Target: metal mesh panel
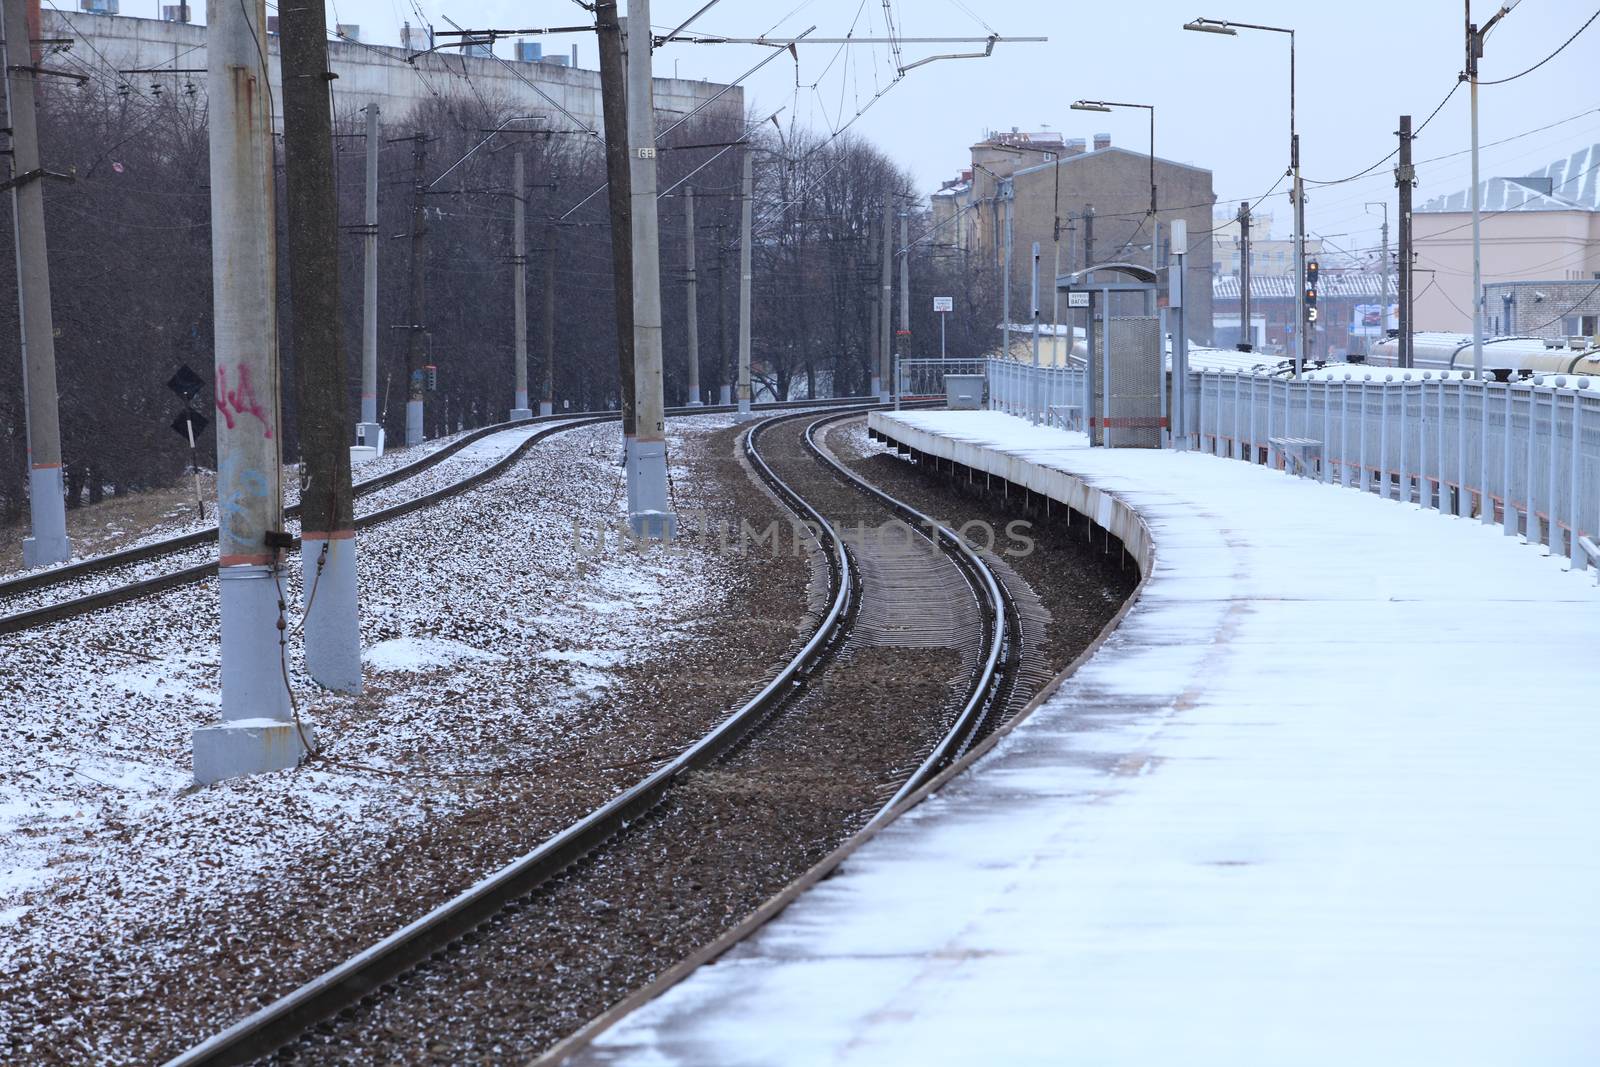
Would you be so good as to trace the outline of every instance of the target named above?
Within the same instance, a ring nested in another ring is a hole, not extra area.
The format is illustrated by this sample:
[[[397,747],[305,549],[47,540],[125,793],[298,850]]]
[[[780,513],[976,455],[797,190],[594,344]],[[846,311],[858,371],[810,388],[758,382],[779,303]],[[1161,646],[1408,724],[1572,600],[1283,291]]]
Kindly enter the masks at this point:
[[[1112,318],[1107,325],[1109,345],[1109,392],[1103,410],[1106,421],[1106,444],[1110,447],[1159,447],[1161,443],[1161,365],[1159,320],[1154,317]]]

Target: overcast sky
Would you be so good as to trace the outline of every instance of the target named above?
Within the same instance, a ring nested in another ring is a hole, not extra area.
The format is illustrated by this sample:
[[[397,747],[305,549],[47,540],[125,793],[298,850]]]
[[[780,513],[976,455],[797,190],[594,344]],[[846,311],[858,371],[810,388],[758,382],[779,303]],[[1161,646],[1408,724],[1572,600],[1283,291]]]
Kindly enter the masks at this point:
[[[1394,148],[1398,114],[1408,111],[1419,124],[1455,84],[1463,63],[1463,9],[1459,0],[1344,0],[1338,3],[1286,3],[1281,0],[1147,0],[1137,3],[1092,3],[1075,0],[888,0],[901,36],[1044,36],[1048,43],[999,43],[992,58],[936,62],[911,71],[851,127],[901,160],[930,192],[965,165],[968,146],[988,129],[1052,129],[1069,138],[1111,132],[1114,142],[1144,151],[1149,136],[1145,112],[1085,113],[1068,109],[1078,97],[1155,104],[1157,155],[1211,169],[1221,204],[1264,194],[1286,168],[1288,152],[1288,37],[1242,30],[1236,38],[1181,30],[1194,17],[1292,25],[1297,32],[1297,116],[1306,178],[1332,180],[1363,170]],[[1600,42],[1600,20],[1563,53],[1524,79],[1480,90],[1482,143],[1528,134],[1483,152],[1483,177],[1525,174],[1600,138],[1600,92],[1591,73]],[[887,46],[816,46],[799,49],[799,63],[781,56],[748,81],[747,103],[825,132],[835,129],[894,78]],[[400,22],[422,15],[443,29],[446,14],[465,26],[517,28],[580,23],[589,16],[571,0],[415,0],[328,0],[331,20],[357,23],[369,43],[398,43]],[[885,0],[721,0],[693,28],[728,36],[793,35],[815,26],[815,36],[883,36]],[[1514,75],[1551,53],[1600,6],[1600,0],[1523,0],[1491,34],[1480,76],[1485,80]],[[1351,249],[1376,244],[1381,209],[1364,203],[1395,198],[1390,163],[1365,179],[1320,190],[1309,186],[1309,232]],[[681,44],[657,51],[657,73],[722,80],[735,78],[767,53],[757,46]],[[1470,145],[1468,95],[1463,85],[1415,144],[1418,161],[1466,149]],[[1465,154],[1419,167],[1418,200],[1467,187],[1470,162]],[[651,19],[663,33],[691,15],[705,0],[654,0]],[[598,66],[592,35],[548,38],[552,50],[579,44],[581,66]],[[1275,215],[1274,235],[1288,234],[1288,201],[1282,190],[1261,206]],[[902,62],[965,47],[904,45]],[[1497,9],[1489,0],[1477,0],[1473,14],[1484,21]],[[1539,134],[1529,130],[1582,114]]]

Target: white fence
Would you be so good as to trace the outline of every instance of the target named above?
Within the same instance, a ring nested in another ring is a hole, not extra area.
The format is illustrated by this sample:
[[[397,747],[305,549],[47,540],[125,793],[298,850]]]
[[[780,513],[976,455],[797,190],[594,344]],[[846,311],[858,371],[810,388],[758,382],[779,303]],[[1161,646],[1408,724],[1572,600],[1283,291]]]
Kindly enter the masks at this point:
[[[1293,469],[1325,481],[1501,526],[1507,535],[1521,534],[1584,567],[1600,526],[1600,382],[1581,376],[1553,376],[1512,383],[1475,380],[1465,373],[1373,370],[1298,381],[1250,372],[1194,372],[1189,375],[1190,446],[1219,456]],[[1081,430],[1086,406],[1084,372],[1071,368],[1035,368],[1011,361],[991,360],[989,367],[989,408]]]

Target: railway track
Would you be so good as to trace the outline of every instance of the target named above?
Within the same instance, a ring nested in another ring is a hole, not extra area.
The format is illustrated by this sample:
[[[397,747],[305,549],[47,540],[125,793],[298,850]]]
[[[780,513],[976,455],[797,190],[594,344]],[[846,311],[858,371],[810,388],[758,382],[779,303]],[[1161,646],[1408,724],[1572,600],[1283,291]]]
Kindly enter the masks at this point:
[[[10,604],[12,609],[0,615],[0,635],[25,631],[204,580],[215,574],[215,558],[206,549],[216,541],[216,527],[211,527],[0,582],[0,605]],[[477,429],[413,462],[352,486],[357,500],[421,475],[488,437],[544,425],[507,456],[448,485],[356,517],[357,530],[377,526],[436,503],[498,477],[539,442],[559,432],[615,420],[615,413],[581,413],[573,415],[540,416],[520,423],[503,423]],[[835,401],[786,402],[756,406],[762,410],[860,402],[847,398]],[[673,417],[733,411],[729,406],[669,409]],[[149,565],[171,558],[173,565],[151,576]],[[285,507],[285,518],[298,517],[299,504]],[[128,572],[129,581],[115,582],[117,572]]]
[[[856,825],[877,817],[966,749],[1004,711],[1017,661],[1016,613],[1008,592],[978,554],[948,530],[929,526],[933,539],[879,542],[841,536],[841,525],[894,520],[922,526],[926,517],[855,477],[818,439],[823,428],[860,410],[840,414],[778,416],[754,425],[745,439],[750,466],[800,521],[809,523],[828,578],[815,629],[803,647],[762,690],[690,747],[543,844],[392,935],[170,1061],[170,1065],[235,1064],[258,1059],[297,1041],[281,1055],[318,1062],[317,1042],[342,1026],[363,1034],[360,1018],[417,969],[471,972],[475,986],[484,980],[470,958],[484,942],[531,925],[518,903],[599,849],[605,855],[626,850],[630,837],[647,836],[674,792],[693,792],[707,773],[740,773],[764,746],[830,709],[812,729],[836,730],[841,709],[849,722],[884,720],[896,696],[896,680],[942,693],[942,699],[902,699],[922,726],[883,763],[865,768],[870,799]],[[932,681],[922,672],[931,663],[941,675]]]

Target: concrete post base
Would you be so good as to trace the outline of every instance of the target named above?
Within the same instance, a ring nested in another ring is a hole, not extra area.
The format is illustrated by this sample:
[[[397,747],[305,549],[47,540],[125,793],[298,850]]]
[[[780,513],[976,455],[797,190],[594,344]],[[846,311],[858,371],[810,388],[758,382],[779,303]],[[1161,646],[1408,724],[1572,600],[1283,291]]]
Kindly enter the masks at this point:
[[[244,719],[195,730],[192,735],[194,759],[194,778],[197,783],[207,785],[231,778],[292,768],[296,766],[307,751],[296,724],[273,719]],[[315,745],[313,732],[307,726],[304,739]]]
[[[30,472],[29,482],[32,535],[23,540],[23,560],[25,569],[65,562],[72,557],[71,544],[66,532],[63,472],[61,466],[34,467]]]
[[[888,391],[879,389],[879,393],[880,403],[885,404],[889,404],[893,402],[893,397]]]
[[[385,434],[382,425],[374,421],[358,423],[356,427],[356,439],[357,445],[375,449],[377,457],[383,454],[385,446]]]
[[[533,414],[531,410],[525,407],[512,409],[509,414],[509,421],[515,422],[522,421],[526,421],[532,418]]]
[[[881,395],[883,391],[880,376],[876,374],[872,374],[870,381],[869,395]]]
[[[554,414],[553,402],[547,401],[542,401],[539,407],[539,414],[542,416],[549,416]]]
[[[356,540],[352,531],[346,536],[329,538],[307,533],[302,542],[302,592],[305,615],[303,634],[306,669],[319,685],[336,692],[359,693],[362,689],[361,654],[356,557]],[[327,549],[327,559],[322,560],[324,545]]]
[[[719,406],[730,406],[732,403],[732,391],[730,385],[721,385],[719,391]]]
[[[411,447],[420,444],[424,441],[424,402],[420,400],[408,400],[407,404],[406,433],[406,444]]]
[[[665,441],[640,441],[636,438],[629,438],[626,445],[626,466],[630,525],[636,535],[669,540],[676,532],[676,519],[671,510],[666,461]]]
[[[704,406],[699,389],[696,387],[688,390],[688,397],[685,406],[690,407],[697,407]]]
[[[746,399],[741,399],[738,403],[735,421],[741,422],[751,420],[756,417],[755,413],[751,410],[751,402]]]

